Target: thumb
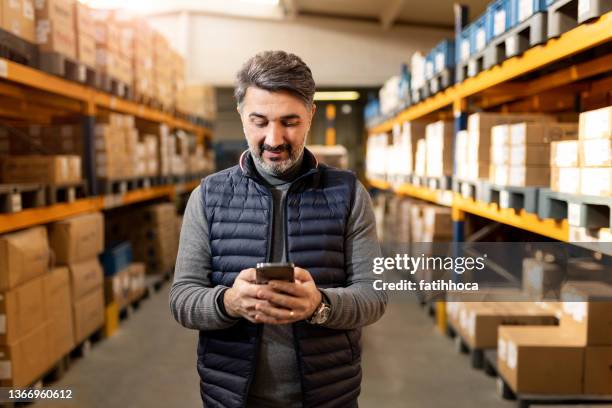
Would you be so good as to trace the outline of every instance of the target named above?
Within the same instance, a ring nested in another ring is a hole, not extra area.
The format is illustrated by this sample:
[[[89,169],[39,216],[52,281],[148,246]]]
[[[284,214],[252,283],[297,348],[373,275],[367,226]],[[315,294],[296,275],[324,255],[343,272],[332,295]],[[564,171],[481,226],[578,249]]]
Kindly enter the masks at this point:
[[[303,283],[311,281],[313,281],[313,279],[311,275],[307,270],[297,267],[295,267],[294,270],[294,277],[295,279],[300,281]]]

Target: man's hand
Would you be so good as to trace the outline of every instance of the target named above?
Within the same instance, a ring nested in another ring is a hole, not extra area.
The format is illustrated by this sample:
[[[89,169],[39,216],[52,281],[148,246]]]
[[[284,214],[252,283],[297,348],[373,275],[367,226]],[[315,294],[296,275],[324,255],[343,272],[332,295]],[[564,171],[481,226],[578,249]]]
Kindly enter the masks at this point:
[[[267,300],[258,299],[257,294],[262,285],[255,284],[256,272],[255,268],[249,268],[241,271],[235,280],[233,286],[226,291],[223,299],[225,308],[228,314],[233,317],[242,317],[254,323],[260,322],[256,318],[257,313],[256,306],[259,304],[267,304]]]
[[[322,301],[320,291],[318,290],[312,277],[308,271],[298,267],[294,267],[294,283],[276,280],[272,280],[266,285],[258,285],[257,298],[266,301],[255,305],[255,321],[268,324],[286,324],[310,318]]]

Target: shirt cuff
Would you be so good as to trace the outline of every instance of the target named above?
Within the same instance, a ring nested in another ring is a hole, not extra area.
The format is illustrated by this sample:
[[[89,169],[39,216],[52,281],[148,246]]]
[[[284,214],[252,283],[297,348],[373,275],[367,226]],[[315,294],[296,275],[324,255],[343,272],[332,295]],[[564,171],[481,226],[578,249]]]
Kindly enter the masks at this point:
[[[224,297],[225,293],[230,287],[222,287],[217,293],[215,300],[215,308],[217,312],[221,319],[227,322],[235,322],[239,320],[239,318],[236,318],[229,315],[225,307],[224,301]]]

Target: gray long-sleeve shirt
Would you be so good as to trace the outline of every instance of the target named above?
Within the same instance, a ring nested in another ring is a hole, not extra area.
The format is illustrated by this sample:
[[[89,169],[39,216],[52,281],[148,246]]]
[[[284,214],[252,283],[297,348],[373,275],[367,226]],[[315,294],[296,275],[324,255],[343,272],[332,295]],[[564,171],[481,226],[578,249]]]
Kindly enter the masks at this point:
[[[209,277],[211,270],[211,257],[208,226],[203,207],[199,186],[191,194],[184,216],[173,283],[170,294],[171,309],[176,321],[188,328],[202,330],[223,329],[235,324],[236,320],[228,317],[218,308],[217,298],[224,287],[213,287]],[[340,288],[330,288],[322,290],[331,305],[331,314],[324,327],[339,329],[348,329],[360,327],[373,323],[381,317],[386,307],[387,297],[385,292],[373,290],[372,259],[380,255],[370,197],[362,184],[357,182],[355,200],[346,228],[345,245],[345,260],[347,276],[347,286]],[[250,388],[248,406],[289,408],[300,405],[301,391],[291,325],[264,325],[255,376]],[[282,198],[290,183],[286,180],[278,179],[266,173],[258,167],[258,171],[266,179],[273,194],[274,204],[273,263],[285,260],[285,244],[282,232]]]

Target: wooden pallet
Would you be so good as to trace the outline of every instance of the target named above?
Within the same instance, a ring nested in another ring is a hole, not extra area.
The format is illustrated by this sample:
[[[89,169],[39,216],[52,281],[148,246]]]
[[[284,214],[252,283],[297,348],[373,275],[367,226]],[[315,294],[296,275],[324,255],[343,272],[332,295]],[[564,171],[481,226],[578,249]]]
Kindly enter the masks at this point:
[[[455,83],[455,71],[454,67],[450,68],[446,68],[437,74],[434,75],[433,78],[428,81],[429,90],[432,95],[447,88],[451,86]]]
[[[12,213],[20,211],[24,209],[41,207],[46,205],[45,192],[45,187],[40,184],[31,184],[0,184],[0,213]]]
[[[149,176],[145,177],[139,177],[116,179],[98,179],[98,191],[103,194],[124,194],[129,191],[146,188],[156,185],[164,184],[158,176],[152,177]],[[169,184],[171,183],[164,183]]]
[[[87,356],[90,353],[92,346],[100,342],[104,338],[103,327],[101,327],[88,336],[87,338],[79,343],[75,347],[69,354],[70,358],[78,358]]]
[[[503,186],[487,183],[483,185],[483,201],[497,204],[501,209],[511,208],[518,212],[523,209],[528,213],[537,214],[538,210],[538,194],[540,187],[525,187]]]
[[[72,203],[77,199],[87,197],[87,185],[85,181],[78,181],[80,182],[65,183],[49,185],[46,186],[46,200],[48,205],[53,205],[59,203]]]
[[[129,99],[133,99],[133,88],[131,85],[124,82],[118,79],[102,73],[97,74],[97,81],[96,87],[101,90],[108,93],[122,98]]]
[[[95,86],[98,80],[96,70],[74,59],[58,53],[53,52],[51,53],[39,53],[39,69],[48,73],[73,81],[83,83],[90,86]]]

